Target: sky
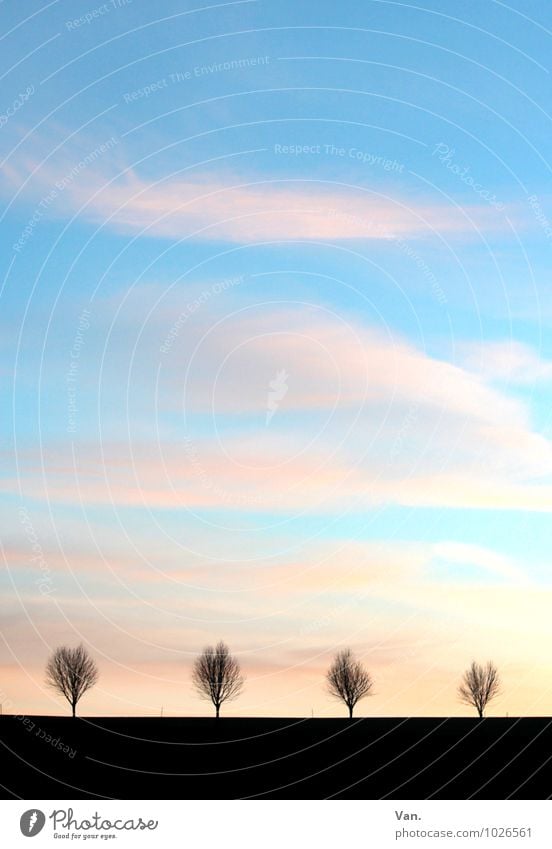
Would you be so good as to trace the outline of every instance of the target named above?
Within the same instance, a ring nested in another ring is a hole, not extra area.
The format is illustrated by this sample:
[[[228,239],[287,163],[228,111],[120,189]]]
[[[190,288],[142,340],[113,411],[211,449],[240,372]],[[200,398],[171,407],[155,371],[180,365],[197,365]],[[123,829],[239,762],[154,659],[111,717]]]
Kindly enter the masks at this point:
[[[473,660],[497,663],[503,693],[489,708],[490,715],[540,715],[552,712],[551,607],[552,494],[551,101],[550,70],[552,11],[546,0],[390,2],[250,0],[222,3],[63,0],[0,2],[0,450],[1,454],[0,697],[4,713],[57,714],[68,708],[44,683],[44,665],[55,646],[84,643],[99,664],[101,681],[81,701],[82,714],[209,715],[213,709],[194,694],[190,679],[193,660],[204,647],[223,638],[237,656],[247,680],[241,699],[222,709],[227,715],[338,716],[345,710],[325,692],[324,674],[335,652],[349,646],[373,674],[375,695],[358,705],[357,715],[471,715],[455,694],[462,672]]]

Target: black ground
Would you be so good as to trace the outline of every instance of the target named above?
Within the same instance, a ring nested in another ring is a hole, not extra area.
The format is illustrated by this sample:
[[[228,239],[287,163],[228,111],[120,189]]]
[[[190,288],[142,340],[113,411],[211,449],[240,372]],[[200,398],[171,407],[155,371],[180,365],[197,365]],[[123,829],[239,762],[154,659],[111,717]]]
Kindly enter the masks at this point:
[[[0,794],[5,798],[73,799],[78,798],[158,799],[201,798],[360,798],[543,799],[552,795],[552,719],[542,718],[466,720],[437,718],[336,720],[312,719],[85,718],[19,717],[0,717]]]

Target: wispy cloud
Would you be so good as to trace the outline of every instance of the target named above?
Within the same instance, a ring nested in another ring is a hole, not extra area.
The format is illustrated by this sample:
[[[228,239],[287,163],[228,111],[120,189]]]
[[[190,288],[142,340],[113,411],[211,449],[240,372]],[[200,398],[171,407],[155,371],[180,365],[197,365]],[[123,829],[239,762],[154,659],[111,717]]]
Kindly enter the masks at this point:
[[[495,231],[506,226],[503,216],[494,216],[486,205],[464,207],[462,211],[450,205],[443,205],[421,199],[317,180],[280,179],[204,172],[187,179],[178,173],[158,180],[145,178],[133,167],[110,173],[105,161],[99,160],[82,169],[74,180],[67,182],[67,165],[40,165],[35,158],[3,167],[4,193],[19,191],[29,174],[33,175],[20,196],[28,205],[39,203],[53,192],[55,196],[47,205],[48,215],[65,215],[79,211],[80,218],[126,233],[172,239],[216,240],[242,244],[277,240],[366,240],[417,237],[476,235],[478,230]]]
[[[157,404],[140,408],[138,419],[131,421],[129,442],[104,439],[102,445],[77,441],[75,469],[65,450],[52,447],[44,459],[44,477],[37,454],[20,457],[21,485],[26,496],[63,502],[171,510],[224,508],[234,511],[318,511],[363,509],[381,503],[549,511],[552,507],[552,444],[532,427],[529,406],[470,370],[431,356],[400,337],[388,338],[367,325],[317,309],[283,310],[273,306],[259,310],[241,310],[223,322],[197,312],[174,341],[168,361],[159,351],[159,340],[167,333],[153,324],[145,335],[137,383],[130,382],[125,404],[144,398],[145,387],[155,385],[160,365]],[[281,371],[293,376],[276,415],[267,428],[267,385]],[[169,436],[153,444],[143,437],[180,411],[182,402],[187,421],[168,427]],[[17,492],[17,482],[5,478],[1,490]],[[116,342],[129,348],[127,331]]]
[[[267,379],[283,368],[294,375],[285,400],[286,409],[331,409],[336,405],[361,404],[372,400],[388,401],[394,398],[409,402],[417,401],[486,422],[506,421],[513,425],[526,426],[528,415],[523,404],[489,386],[483,378],[458,365],[432,357],[407,342],[398,334],[391,338],[380,331],[351,318],[313,307],[290,309],[274,306],[264,309],[242,310],[236,315],[217,323],[212,316],[198,316],[196,321],[188,321],[179,345],[173,346],[171,364],[175,357],[187,366],[186,402],[189,410],[213,410],[217,413],[258,409],[261,398],[264,411]],[[197,347],[195,359],[189,364],[190,353]]]
[[[459,352],[465,368],[479,375],[487,381],[491,381],[519,385],[533,385],[541,381],[552,381],[552,361],[544,360],[535,349],[514,339],[500,341],[485,341],[459,345]]]

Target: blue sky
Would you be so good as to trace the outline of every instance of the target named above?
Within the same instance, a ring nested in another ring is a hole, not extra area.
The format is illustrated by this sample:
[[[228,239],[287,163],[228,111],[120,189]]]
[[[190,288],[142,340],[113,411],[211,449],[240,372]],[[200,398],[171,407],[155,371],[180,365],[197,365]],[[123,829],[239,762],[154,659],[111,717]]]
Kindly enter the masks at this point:
[[[160,10],[139,2],[36,2],[1,3],[0,191],[2,198],[0,271],[3,601],[3,696],[20,710],[56,712],[60,706],[43,685],[43,664],[52,645],[83,639],[100,661],[103,682],[88,698],[89,711],[151,713],[160,700],[174,713],[208,710],[189,691],[189,664],[202,645],[224,636],[239,655],[250,681],[235,713],[332,714],[338,709],[324,692],[323,673],[334,650],[349,644],[372,668],[380,696],[366,704],[367,713],[462,713],[454,698],[457,679],[470,659],[494,657],[503,672],[505,694],[496,712],[542,713],[548,708],[549,514],[552,502],[550,287],[550,10],[545,2],[453,2],[279,3],[252,0],[208,6],[165,2]]]

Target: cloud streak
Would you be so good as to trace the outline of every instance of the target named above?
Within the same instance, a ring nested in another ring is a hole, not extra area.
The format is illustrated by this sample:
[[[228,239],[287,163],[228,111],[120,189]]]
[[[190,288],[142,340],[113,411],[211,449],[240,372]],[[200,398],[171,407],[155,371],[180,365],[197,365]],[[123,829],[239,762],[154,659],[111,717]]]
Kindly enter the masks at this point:
[[[484,206],[466,206],[463,212],[455,207],[355,186],[316,180],[241,178],[209,171],[186,179],[177,173],[159,180],[147,179],[132,167],[111,175],[91,165],[60,191],[55,188],[62,185],[66,176],[62,167],[38,166],[37,160],[26,160],[19,165],[5,166],[2,174],[5,184],[13,191],[19,190],[30,171],[34,176],[21,195],[28,204],[39,203],[54,191],[55,199],[48,211],[52,216],[78,212],[81,220],[104,225],[119,232],[168,239],[193,239],[243,244],[288,240],[383,240],[440,235],[444,237],[476,236],[479,231],[492,232],[506,230],[505,219]]]
[[[528,406],[461,366],[434,358],[398,336],[391,338],[359,322],[320,309],[267,307],[238,311],[225,320],[193,315],[165,361],[159,352],[160,326],[148,327],[139,364],[129,378],[128,406],[117,413],[122,422],[155,382],[161,364],[158,399],[140,408],[139,416],[129,415],[128,442],[105,439],[99,444],[77,440],[75,468],[64,450],[51,446],[44,458],[45,477],[41,473],[41,460],[34,451],[20,457],[21,485],[27,497],[61,502],[168,510],[200,510],[224,508],[234,511],[318,512],[360,510],[379,504],[549,511],[552,507],[552,445],[532,429]],[[286,392],[267,428],[267,392],[275,374],[286,372]],[[183,408],[185,415],[167,438],[162,438],[163,424]],[[0,490],[17,493],[17,481],[5,478]],[[133,345],[126,327],[117,345]],[[144,433],[159,433],[157,441],[144,439]]]

